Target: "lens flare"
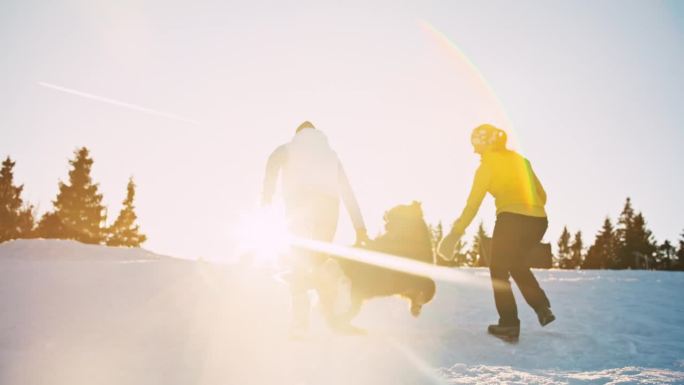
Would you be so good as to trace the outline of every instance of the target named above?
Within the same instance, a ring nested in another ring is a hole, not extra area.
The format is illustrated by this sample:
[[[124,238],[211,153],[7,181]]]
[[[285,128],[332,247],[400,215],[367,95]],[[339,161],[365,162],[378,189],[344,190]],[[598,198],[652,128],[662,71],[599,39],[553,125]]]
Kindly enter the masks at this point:
[[[438,42],[441,46],[445,47],[447,52],[451,53],[455,59],[460,71],[465,71],[472,77],[478,86],[474,91],[478,92],[491,101],[495,109],[497,115],[501,118],[503,126],[502,129],[507,133],[511,147],[515,149],[522,150],[522,146],[518,132],[514,129],[513,124],[503,104],[495,91],[480,69],[455,41],[440,30],[431,23],[425,20],[419,20],[419,24],[424,31],[434,40]],[[538,205],[541,203],[536,201],[534,191],[537,187],[530,167],[521,165],[522,169],[518,171],[527,181],[526,187],[527,203],[531,206]]]
[[[434,265],[394,255],[324,242],[300,238],[291,238],[292,244],[298,247],[355,261],[373,265],[397,271],[425,277],[440,281],[456,283],[466,283],[471,285],[484,286],[490,285],[488,277],[479,277],[468,274],[458,270]]]
[[[499,97],[482,72],[471,59],[455,41],[433,25],[433,24],[425,20],[419,20],[419,25],[431,39],[437,42],[440,46],[444,47],[446,52],[453,58],[458,70],[463,72],[472,80],[476,87],[471,89],[474,92],[480,93],[484,98],[490,101],[488,104],[494,108],[493,112],[503,126],[502,128],[508,131],[509,138],[514,146],[519,147],[520,144],[509,115]]]
[[[488,278],[465,273],[457,269],[443,267],[390,254],[320,241],[293,236],[288,230],[289,226],[283,208],[279,206],[265,207],[242,215],[235,228],[234,234],[238,243],[238,251],[243,257],[248,256],[250,260],[258,265],[276,267],[280,261],[280,257],[290,252],[292,247],[373,265],[396,271],[429,278],[439,281],[472,285],[477,286],[487,286],[491,284]]]
[[[195,125],[199,125],[199,122],[178,115],[165,112],[137,105],[130,103],[85,92],[57,85],[45,82],[38,82],[37,84],[43,87],[48,88],[65,93],[100,102],[124,108],[141,112],[148,114],[188,123]]]

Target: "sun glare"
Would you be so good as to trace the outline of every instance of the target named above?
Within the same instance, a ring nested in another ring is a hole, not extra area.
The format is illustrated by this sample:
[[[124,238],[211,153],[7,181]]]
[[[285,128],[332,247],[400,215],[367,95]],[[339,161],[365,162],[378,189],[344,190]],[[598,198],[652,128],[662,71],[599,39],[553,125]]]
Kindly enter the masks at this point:
[[[265,208],[261,208],[242,214],[234,229],[240,258],[243,262],[259,266],[274,267],[280,264],[282,256],[289,252],[292,246],[323,254],[332,255],[342,258],[406,273],[427,277],[440,281],[464,283],[474,285],[490,285],[489,281],[455,270],[375,251],[308,239],[294,236],[288,230],[288,223],[282,206],[274,205]]]
[[[277,264],[280,256],[287,251],[291,242],[291,237],[288,231],[288,227],[283,208],[278,206],[265,207],[241,215],[240,220],[235,229],[235,234],[238,241],[238,246],[241,255],[250,257],[256,264],[272,266]]]

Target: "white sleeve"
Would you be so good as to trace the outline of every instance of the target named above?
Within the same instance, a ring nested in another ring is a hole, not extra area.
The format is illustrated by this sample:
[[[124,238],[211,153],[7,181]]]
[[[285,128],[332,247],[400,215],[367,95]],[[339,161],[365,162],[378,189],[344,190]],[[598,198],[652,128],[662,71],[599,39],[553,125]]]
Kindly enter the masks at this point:
[[[265,175],[262,192],[262,205],[270,204],[276,189],[276,184],[280,170],[285,162],[287,153],[285,145],[281,145],[270,155],[267,162]]]

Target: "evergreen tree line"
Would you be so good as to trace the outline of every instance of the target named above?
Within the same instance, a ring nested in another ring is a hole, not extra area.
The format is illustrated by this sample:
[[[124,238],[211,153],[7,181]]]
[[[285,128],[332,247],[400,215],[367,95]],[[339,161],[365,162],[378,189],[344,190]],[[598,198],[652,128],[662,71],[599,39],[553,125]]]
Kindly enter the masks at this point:
[[[684,231],[681,235],[677,247],[668,240],[658,243],[649,229],[643,214],[634,210],[631,199],[627,198],[623,209],[619,216],[615,227],[609,216],[605,219],[602,227],[595,237],[593,244],[586,248],[582,238],[582,232],[578,231],[572,234],[565,225],[556,245],[556,251],[554,255],[554,267],[562,269],[639,269],[662,270],[684,270]],[[487,262],[482,255],[481,241],[489,236],[481,223],[469,249],[464,241],[459,242],[452,260],[446,261],[437,256],[437,264],[448,266],[486,266]],[[436,226],[430,226],[433,242],[435,246],[443,236],[443,228],[441,222]]]
[[[54,208],[46,213],[36,222],[36,211],[33,205],[22,200],[23,185],[15,185],[13,171],[15,164],[9,156],[3,161],[0,173],[0,243],[15,239],[43,238],[48,239],[70,239],[89,244],[100,244],[112,246],[138,247],[148,239],[141,231],[136,223],[137,218],[134,203],[136,185],[131,177],[128,182],[126,197],[119,215],[111,225],[107,225],[106,207],[102,203],[103,196],[98,191],[98,184],[92,182],[91,173],[93,161],[86,146],[74,151],[74,158],[69,161],[70,167],[68,182],[59,181],[59,191],[56,198],[52,203]]]
[[[567,254],[561,252],[567,245],[562,234],[558,242],[559,252],[556,258],[560,267],[590,269],[641,269],[664,270],[684,270],[684,231],[681,235],[676,248],[668,239],[659,244],[652,233],[647,227],[647,223],[643,214],[634,210],[631,199],[627,198],[623,209],[618,218],[615,227],[609,217],[605,218],[602,228],[596,236],[593,244],[587,249],[586,253],[580,253],[578,259],[570,261]]]

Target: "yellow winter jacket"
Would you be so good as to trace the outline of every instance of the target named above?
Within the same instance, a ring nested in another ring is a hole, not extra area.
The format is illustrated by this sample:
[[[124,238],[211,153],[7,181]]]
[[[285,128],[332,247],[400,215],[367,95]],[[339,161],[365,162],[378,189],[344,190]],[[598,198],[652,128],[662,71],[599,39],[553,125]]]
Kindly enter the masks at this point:
[[[452,231],[458,234],[462,234],[474,218],[487,192],[491,194],[495,199],[497,215],[504,212],[513,213],[536,217],[547,217],[544,207],[547,199],[546,194],[540,182],[532,169],[530,162],[519,154],[510,150],[499,150],[497,151],[488,151],[481,155],[481,163],[475,174],[473,185],[465,207],[461,215],[454,223]]]

